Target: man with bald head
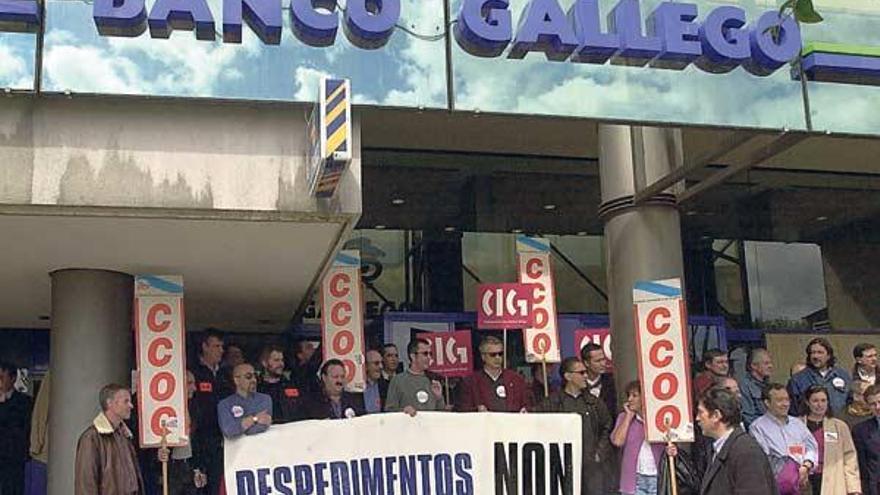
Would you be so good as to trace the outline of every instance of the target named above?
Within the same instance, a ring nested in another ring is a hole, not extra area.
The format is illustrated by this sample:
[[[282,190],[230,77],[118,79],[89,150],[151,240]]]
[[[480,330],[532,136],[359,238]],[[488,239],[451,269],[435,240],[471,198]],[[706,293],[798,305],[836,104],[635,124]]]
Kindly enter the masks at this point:
[[[363,393],[365,410],[368,414],[378,413],[383,412],[388,390],[389,381],[383,377],[383,358],[379,350],[367,350],[365,363],[366,373],[366,386]]]
[[[254,367],[246,362],[233,367],[233,378],[235,386],[235,393],[219,402],[217,408],[218,421],[222,432],[225,438],[232,439],[245,435],[253,435],[266,431],[272,423],[272,415],[273,409],[271,397],[266,394],[256,392],[257,381]]]

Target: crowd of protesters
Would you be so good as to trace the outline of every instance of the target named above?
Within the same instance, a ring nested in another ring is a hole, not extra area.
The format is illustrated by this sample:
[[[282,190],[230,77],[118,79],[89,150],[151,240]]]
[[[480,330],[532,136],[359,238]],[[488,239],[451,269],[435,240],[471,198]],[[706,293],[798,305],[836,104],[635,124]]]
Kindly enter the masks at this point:
[[[393,343],[365,352],[366,385],[362,393],[349,392],[344,363],[333,358],[322,363],[312,341],[297,342],[287,358],[282,347],[267,345],[252,364],[238,346],[224,345],[224,334],[210,329],[204,333],[188,372],[190,443],[183,447],[139,452],[134,443],[131,394],[125,386],[109,384],[99,392],[100,413],[82,435],[77,446],[75,494],[156,494],[158,461],[169,462],[170,494],[223,494],[223,441],[246,435],[258,435],[275,425],[303,420],[326,419],[342,420],[367,414],[432,411],[534,413],[577,413],[582,421],[582,494],[595,495],[616,493],[646,495],[670,493],[666,473],[674,469],[680,494],[880,495],[880,389],[876,346],[862,343],[853,350],[855,365],[850,372],[837,366],[833,348],[825,338],[814,338],[806,347],[804,367],[792,373],[787,384],[771,383],[775,363],[767,349],[752,349],[744,378],[732,379],[727,354],[715,348],[706,352],[693,382],[696,440],[688,444],[654,444],[647,442],[640,382],[626,384],[621,409],[604,351],[595,344],[584,345],[579,356],[564,359],[557,369],[559,380],[545,380],[539,365],[530,380],[503,365],[505,348],[501,339],[487,335],[478,345],[483,368],[460,380],[451,393],[429,369],[433,357],[429,343],[416,337],[401,351]],[[27,457],[27,398],[11,387],[14,368],[0,365],[0,426],[3,437],[1,494],[21,494],[20,466]]]

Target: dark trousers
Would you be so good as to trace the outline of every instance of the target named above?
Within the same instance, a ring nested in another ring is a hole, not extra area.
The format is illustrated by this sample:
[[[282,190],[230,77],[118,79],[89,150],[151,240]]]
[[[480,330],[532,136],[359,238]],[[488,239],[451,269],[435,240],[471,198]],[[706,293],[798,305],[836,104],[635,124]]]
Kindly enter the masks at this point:
[[[203,493],[203,489],[196,489],[194,482],[194,470],[187,460],[179,460],[171,459],[169,462],[168,474],[169,480],[169,495],[198,495]]]
[[[24,462],[16,463],[8,463],[0,464],[0,495],[24,495],[25,466]]]

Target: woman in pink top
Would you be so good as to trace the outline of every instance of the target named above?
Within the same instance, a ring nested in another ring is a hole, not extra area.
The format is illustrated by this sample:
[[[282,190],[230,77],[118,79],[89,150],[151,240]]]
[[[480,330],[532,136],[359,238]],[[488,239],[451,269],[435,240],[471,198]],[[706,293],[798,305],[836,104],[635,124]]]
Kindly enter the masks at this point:
[[[651,444],[646,441],[644,422],[641,416],[642,406],[642,395],[639,381],[632,381],[626,387],[627,400],[624,406],[624,412],[619,414],[614,428],[611,434],[611,443],[622,450],[620,472],[620,493],[630,495],[656,495],[657,489],[658,464],[664,449],[664,444]]]

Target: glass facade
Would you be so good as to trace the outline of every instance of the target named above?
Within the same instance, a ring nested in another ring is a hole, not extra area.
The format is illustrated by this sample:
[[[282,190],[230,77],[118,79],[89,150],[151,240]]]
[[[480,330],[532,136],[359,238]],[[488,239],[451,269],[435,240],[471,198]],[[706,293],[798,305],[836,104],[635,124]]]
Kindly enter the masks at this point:
[[[880,87],[876,86],[819,82],[810,82],[808,94],[814,130],[822,131],[843,132],[862,134],[878,134],[880,130],[880,114],[874,110],[880,106]],[[880,47],[880,32],[877,27],[880,16],[880,3],[863,0],[841,2],[825,1],[816,2],[816,6],[825,19],[822,23],[803,26],[805,45],[814,42],[834,43],[846,51],[869,51],[873,48]]]
[[[0,33],[0,88],[33,90],[34,59],[42,58],[42,91],[55,92],[225,98],[253,100],[314,101],[320,75],[351,78],[355,104],[415,108],[448,108],[458,110],[671,123],[774,129],[807,129],[810,120],[814,130],[866,134],[880,134],[880,116],[872,110],[880,103],[880,87],[836,82],[809,82],[806,93],[785,64],[770,75],[758,76],[738,67],[725,73],[708,73],[692,64],[681,70],[548,60],[542,52],[528,52],[520,59],[510,57],[510,47],[491,58],[468,54],[455,39],[448,59],[444,35],[444,0],[401,0],[401,16],[387,44],[377,49],[363,49],[351,44],[341,25],[332,46],[322,48],[310,47],[293,34],[288,0],[280,2],[283,8],[280,44],[265,44],[245,23],[240,44],[223,42],[223,0],[207,0],[217,30],[213,41],[198,40],[192,31],[173,31],[168,39],[152,38],[148,31],[132,38],[99,35],[93,16],[93,2],[74,0],[47,0],[43,54],[35,57],[37,34]],[[849,0],[845,2],[816,2],[824,22],[802,26],[804,46],[817,42],[834,43],[839,48],[877,54],[880,36],[874,27],[880,8],[869,0]],[[727,1],[723,4],[741,8],[751,24],[763,13],[777,8],[776,2]],[[516,33],[528,0],[510,0],[511,30]],[[598,1],[600,28],[607,31],[607,14],[617,5],[615,0]],[[642,29],[660,0],[646,0],[639,4]],[[697,23],[722,4],[699,0]],[[462,0],[451,0],[449,16],[455,29]],[[561,13],[566,11],[575,0],[558,0]],[[447,69],[451,69],[452,88],[447,88]],[[805,112],[805,93],[810,109],[809,120]],[[146,0],[147,12],[155,0]]]
[[[91,93],[279,100],[308,102],[316,100],[319,80],[322,75],[351,78],[355,104],[416,107],[446,107],[444,41],[426,41],[398,29],[385,47],[374,50],[359,49],[350,43],[340,27],[333,46],[325,48],[308,47],[293,35],[286,1],[280,45],[264,44],[245,23],[240,44],[222,42],[222,0],[207,0],[217,28],[214,41],[198,40],[192,31],[173,31],[168,39],[155,39],[147,32],[132,38],[99,35],[93,17],[91,3],[61,0],[48,0],[43,90]],[[403,0],[401,21],[413,33],[431,35],[442,34],[443,0]],[[154,2],[147,1],[148,12]]]
[[[16,90],[34,90],[36,39],[36,35],[27,33],[6,33],[0,32],[0,88],[6,88]]]
[[[726,74],[707,73],[692,65],[682,70],[669,70],[618,65],[548,61],[542,53],[533,52],[521,60],[509,59],[505,54],[493,59],[474,57],[455,45],[453,56],[456,108],[496,112],[557,115],[642,121],[683,122],[714,125],[801,129],[805,127],[800,85],[792,79],[784,67],[767,77],[753,76],[740,67]],[[724,2],[742,7],[750,20],[772,7],[753,2]],[[513,16],[513,26],[518,26],[527,0],[511,0],[509,9]],[[640,1],[642,19],[646,18],[661,2],[657,0]],[[600,3],[603,31],[607,27],[605,18],[617,2],[605,1]],[[701,17],[718,3],[706,1],[696,1]],[[561,0],[560,5],[566,12],[575,0]],[[453,2],[458,7],[462,0]]]

